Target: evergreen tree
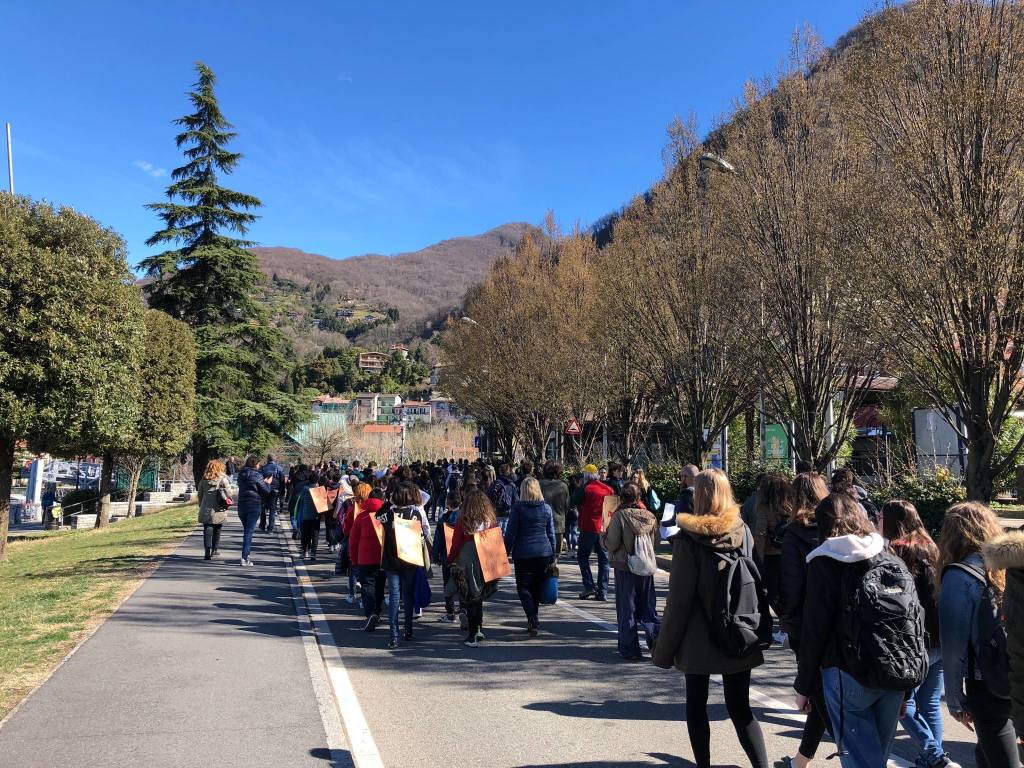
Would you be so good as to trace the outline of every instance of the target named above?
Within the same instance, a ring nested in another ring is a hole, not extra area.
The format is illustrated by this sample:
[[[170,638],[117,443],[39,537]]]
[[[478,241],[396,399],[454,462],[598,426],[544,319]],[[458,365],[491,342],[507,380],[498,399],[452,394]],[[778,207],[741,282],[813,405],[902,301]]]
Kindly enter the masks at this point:
[[[202,62],[196,64],[199,78],[189,97],[196,111],[173,121],[184,129],[175,137],[188,162],[172,172],[173,183],[166,190],[168,201],[147,205],[161,217],[165,226],[146,242],[151,246],[163,244],[178,246],[144,260],[143,265],[154,280],[146,288],[150,305],[184,321],[194,328],[197,346],[197,429],[192,438],[194,473],[197,483],[210,457],[265,449],[295,426],[305,415],[301,402],[281,389],[285,379],[284,337],[269,325],[253,295],[263,279],[256,256],[247,247],[253,244],[242,237],[257,217],[252,211],[262,205],[256,197],[220,186],[218,174],[230,174],[242,156],[226,148],[237,134],[221,112],[214,90],[215,76]]]

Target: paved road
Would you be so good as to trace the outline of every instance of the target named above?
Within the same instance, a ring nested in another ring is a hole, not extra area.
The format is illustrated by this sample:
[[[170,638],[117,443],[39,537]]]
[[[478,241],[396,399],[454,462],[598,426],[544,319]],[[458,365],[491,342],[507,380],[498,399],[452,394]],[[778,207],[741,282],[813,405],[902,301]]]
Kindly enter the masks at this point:
[[[573,599],[579,588],[578,568],[566,561],[562,568],[563,602],[542,611],[540,637],[528,638],[513,584],[505,582],[484,613],[488,639],[477,649],[464,648],[458,628],[438,622],[443,609],[437,601],[417,623],[417,639],[394,652],[386,651],[387,627],[366,635],[360,607],[344,602],[345,580],[335,578],[330,560],[297,567],[301,583],[314,590],[325,616],[327,673],[302,617],[296,617],[292,583],[282,555],[289,540],[258,534],[255,569],[237,566],[238,528],[234,520],[228,528],[221,562],[203,563],[200,536],[194,533],[116,613],[0,730],[0,765],[22,768],[133,766],[272,766],[286,768],[353,764],[337,710],[365,718],[366,730],[353,734],[356,755],[380,755],[362,764],[401,768],[433,768],[450,764],[465,768],[625,768],[629,766],[691,766],[691,755],[682,718],[685,692],[680,674],[620,660],[615,653],[614,604]],[[800,717],[791,710],[792,656],[775,649],[754,676],[756,714],[763,723],[771,759],[794,753],[800,733]],[[713,756],[717,765],[747,765],[725,715],[720,690],[712,686]],[[947,741],[952,757],[965,765],[973,765],[971,735],[950,720]],[[898,749],[905,759],[915,754],[902,736]],[[820,765],[831,751],[826,743],[819,752]],[[661,601],[668,579],[658,576]],[[327,675],[341,699],[334,703]]]
[[[363,632],[361,610],[341,600],[347,589],[332,577],[329,565],[319,563],[308,568],[333,633],[343,651],[344,662],[385,766],[434,768],[454,761],[461,768],[485,767],[550,768],[625,768],[629,766],[693,766],[683,715],[685,690],[681,674],[644,663],[622,662],[615,653],[614,604],[575,600],[580,584],[578,567],[567,561],[561,566],[563,603],[542,609],[540,637],[529,639],[513,583],[505,583],[485,611],[486,642],[477,649],[463,648],[458,628],[437,622],[444,609],[435,603],[417,623],[417,639],[394,652],[386,651],[386,626],[370,636]],[[771,760],[796,751],[802,722],[791,706],[794,663],[789,651],[771,650],[766,664],[755,672],[755,715],[762,721]],[[748,765],[726,716],[720,688],[712,687],[712,755],[717,765]],[[948,749],[959,763],[973,765],[973,741],[967,731],[947,717]],[[901,733],[898,753],[912,760],[916,752]],[[659,573],[659,605],[663,605],[668,576]],[[830,742],[819,749],[820,763],[834,750]]]
[[[225,529],[221,561],[203,562],[201,529],[189,537],[89,640],[0,729],[0,766],[15,768],[102,768],[215,766],[309,768],[329,766],[330,753],[283,558],[283,538],[264,536],[260,541],[256,568],[239,567],[240,527],[234,519]]]

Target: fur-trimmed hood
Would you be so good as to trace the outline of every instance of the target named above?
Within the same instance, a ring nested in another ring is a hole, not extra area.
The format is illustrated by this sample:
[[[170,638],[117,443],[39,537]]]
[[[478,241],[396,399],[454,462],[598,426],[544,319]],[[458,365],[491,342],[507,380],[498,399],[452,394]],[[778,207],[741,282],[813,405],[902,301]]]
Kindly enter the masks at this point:
[[[738,508],[733,508],[720,515],[697,515],[690,513],[681,513],[676,516],[676,522],[681,531],[699,543],[712,549],[725,551],[734,550],[743,544],[745,526],[740,516]]]
[[[983,545],[983,556],[988,567],[994,570],[1024,568],[1024,531],[1017,530],[1008,532],[993,539]]]

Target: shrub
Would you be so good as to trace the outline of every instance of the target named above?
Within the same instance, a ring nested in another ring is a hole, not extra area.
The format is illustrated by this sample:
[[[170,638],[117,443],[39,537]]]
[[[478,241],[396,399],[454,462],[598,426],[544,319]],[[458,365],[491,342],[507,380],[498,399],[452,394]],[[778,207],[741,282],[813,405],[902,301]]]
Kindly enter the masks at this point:
[[[679,493],[679,481],[681,465],[672,462],[663,464],[651,465],[645,470],[646,477],[654,488],[662,503],[674,503]]]
[[[74,490],[64,494],[60,502],[62,512],[65,522],[69,522],[67,515],[80,513],[87,514],[93,514],[97,513],[99,496],[95,489],[82,488],[78,490]],[[81,502],[85,503],[78,506]]]
[[[936,536],[942,525],[946,510],[954,504],[966,499],[966,491],[957,478],[946,469],[940,468],[935,473],[921,477],[911,474],[896,477],[889,483],[874,490],[872,495],[880,508],[888,500],[901,499],[914,503],[925,525]]]
[[[780,465],[776,463],[754,462],[729,475],[737,502],[741,503],[755,492],[759,475],[770,473],[781,473],[792,479],[794,475],[790,467]]]

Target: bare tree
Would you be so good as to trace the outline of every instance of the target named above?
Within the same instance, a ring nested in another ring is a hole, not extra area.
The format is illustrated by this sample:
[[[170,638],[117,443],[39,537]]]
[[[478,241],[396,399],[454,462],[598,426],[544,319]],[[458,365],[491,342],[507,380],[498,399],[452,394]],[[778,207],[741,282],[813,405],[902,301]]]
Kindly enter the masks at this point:
[[[881,351],[871,327],[879,301],[871,270],[862,262],[865,246],[861,225],[867,198],[874,194],[864,158],[847,135],[835,98],[838,74],[835,67],[823,66],[817,44],[797,36],[789,62],[775,82],[748,84],[742,105],[722,132],[725,149],[738,170],[734,183],[719,186],[729,198],[723,208],[731,218],[728,229],[753,284],[750,299],[736,308],[758,332],[760,363],[766,408],[789,429],[797,457],[822,470],[836,456],[850,433],[858,405],[877,372]]]
[[[891,307],[886,313],[902,374],[931,396],[967,445],[966,488],[970,499],[990,500],[995,479],[1018,459],[1024,439],[1001,458],[995,454],[999,435],[1024,397],[1021,369],[1024,364],[1024,84],[1024,12],[1019,1],[922,0],[901,7],[891,7],[867,27],[866,44],[851,66],[850,106],[877,160],[873,187],[879,192],[872,243],[873,265],[885,278]]]

